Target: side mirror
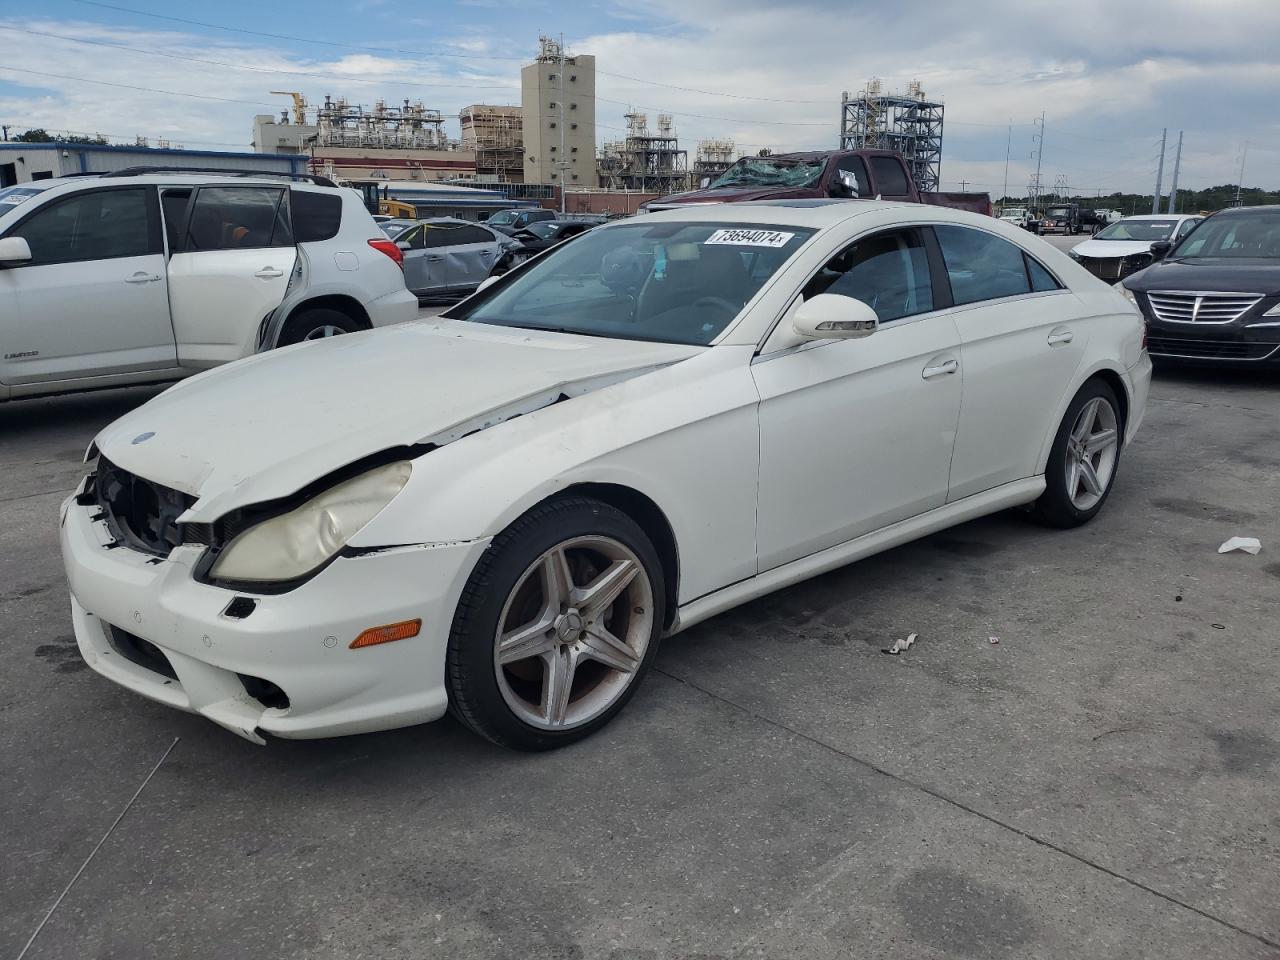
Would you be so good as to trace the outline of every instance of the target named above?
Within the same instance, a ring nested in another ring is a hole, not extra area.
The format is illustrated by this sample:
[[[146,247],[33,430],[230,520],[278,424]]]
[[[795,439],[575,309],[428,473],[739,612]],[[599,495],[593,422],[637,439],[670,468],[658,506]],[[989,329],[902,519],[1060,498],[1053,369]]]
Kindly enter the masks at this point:
[[[497,283],[500,278],[496,275],[492,275],[487,277],[480,283],[476,289],[477,294],[478,293]]]
[[[0,268],[30,261],[33,257],[28,243],[25,238],[16,236],[0,239]]]
[[[828,192],[830,196],[835,197],[851,198],[859,195],[858,183],[854,173],[846,170],[837,171]]]
[[[792,326],[796,333],[808,339],[860,339],[872,335],[878,328],[878,318],[873,309],[865,302],[847,297],[833,294],[819,294],[801,304],[793,317]]]
[[[709,187],[711,182],[712,177],[705,176],[700,179],[699,184],[700,189],[705,189]]]
[[[1152,243],[1151,248],[1151,254],[1156,261],[1165,258],[1172,248],[1172,243],[1166,239]]]

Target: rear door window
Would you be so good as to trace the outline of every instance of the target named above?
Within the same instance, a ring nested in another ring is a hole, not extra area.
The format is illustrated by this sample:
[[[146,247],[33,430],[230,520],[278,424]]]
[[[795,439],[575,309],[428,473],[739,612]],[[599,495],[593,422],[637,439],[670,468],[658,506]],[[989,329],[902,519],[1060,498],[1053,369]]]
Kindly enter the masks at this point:
[[[203,251],[291,246],[294,242],[290,225],[287,197],[289,192],[282,188],[236,187],[205,187],[198,191],[187,230],[186,247],[188,251]]]
[[[466,225],[457,228],[454,242],[459,244],[488,243],[495,242],[493,237],[486,229],[476,226]]]
[[[332,239],[338,232],[341,224],[342,204],[341,197],[335,194],[304,190],[290,190],[290,200],[294,238],[298,243],[322,241]]]
[[[27,239],[33,258],[25,264],[29,266],[142,256],[161,252],[159,231],[148,195],[154,188],[138,187],[80,192],[51,202],[33,213],[7,234]]]
[[[960,305],[1031,293],[1031,284],[1022,248],[1004,239],[977,229],[952,225],[938,225],[933,228],[941,248],[955,305]]]
[[[905,171],[900,161],[893,157],[876,156],[870,159],[873,174],[877,191],[883,196],[905,196],[909,194],[910,188]]]
[[[452,224],[446,223],[442,224],[429,224],[424,227],[425,233],[425,244],[427,248],[436,248],[454,246],[465,241],[459,239],[459,226]]]

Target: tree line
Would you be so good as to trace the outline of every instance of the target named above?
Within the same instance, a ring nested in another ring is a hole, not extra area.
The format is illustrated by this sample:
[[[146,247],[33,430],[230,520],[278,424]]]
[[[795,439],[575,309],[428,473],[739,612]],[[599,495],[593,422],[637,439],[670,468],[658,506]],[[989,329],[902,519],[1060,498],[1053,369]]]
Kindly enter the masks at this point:
[[[1117,210],[1124,215],[1150,214],[1153,195],[1115,192],[1107,195],[1078,195],[1065,198],[1041,199],[1041,207],[1064,203],[1075,203],[1084,208]],[[1225,184],[1198,190],[1178,189],[1174,211],[1180,213],[1211,212],[1235,205],[1237,189],[1236,184]],[[1240,204],[1246,206],[1280,204],[1280,190],[1266,190],[1257,186],[1240,189]],[[1002,198],[998,205],[1027,205],[1027,196]],[[1168,194],[1161,198],[1159,212],[1163,213],[1167,210]]]

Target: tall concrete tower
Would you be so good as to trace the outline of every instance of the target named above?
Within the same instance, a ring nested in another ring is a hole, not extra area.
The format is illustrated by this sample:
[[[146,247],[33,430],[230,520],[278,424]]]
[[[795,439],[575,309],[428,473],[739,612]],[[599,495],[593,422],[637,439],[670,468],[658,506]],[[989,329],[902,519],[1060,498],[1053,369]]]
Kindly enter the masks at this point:
[[[540,52],[535,62],[524,67],[521,72],[524,158],[524,178],[527,183],[596,187],[595,58],[588,55],[566,56],[560,41],[540,36]]]

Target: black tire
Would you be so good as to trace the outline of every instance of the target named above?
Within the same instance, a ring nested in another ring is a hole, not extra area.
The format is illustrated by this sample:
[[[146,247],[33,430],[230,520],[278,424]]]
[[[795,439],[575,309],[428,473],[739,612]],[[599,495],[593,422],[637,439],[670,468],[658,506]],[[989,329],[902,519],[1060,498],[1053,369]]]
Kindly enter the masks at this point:
[[[635,694],[656,655],[665,621],[665,591],[663,567],[650,540],[636,522],[615,507],[587,497],[564,497],[535,506],[496,537],[481,558],[463,590],[453,622],[447,648],[446,675],[451,713],[469,728],[498,745],[525,751],[540,751],[558,748],[586,738],[609,722]],[[508,597],[534,561],[561,542],[580,536],[606,536],[623,544],[638,558],[648,579],[653,599],[652,624],[643,656],[624,690],[602,713],[579,725],[560,730],[542,729],[524,721],[508,704],[498,684],[494,646],[499,620]]]
[[[1101,509],[1114,487],[1120,464],[1120,454],[1123,448],[1124,423],[1120,405],[1112,388],[1100,379],[1087,381],[1068,406],[1054,439],[1046,468],[1046,490],[1034,504],[1030,513],[1036,520],[1048,526],[1065,529],[1080,526],[1092,519]],[[1067,489],[1067,460],[1071,431],[1086,404],[1099,398],[1111,406],[1118,428],[1119,438],[1117,442],[1115,463],[1107,479],[1105,488],[1098,500],[1086,509],[1078,508]]]
[[[299,312],[290,317],[286,322],[277,341],[277,346],[285,346],[301,342],[306,339],[315,331],[328,327],[336,328],[343,333],[350,333],[365,329],[362,325],[343,312],[330,308],[311,308]]]

